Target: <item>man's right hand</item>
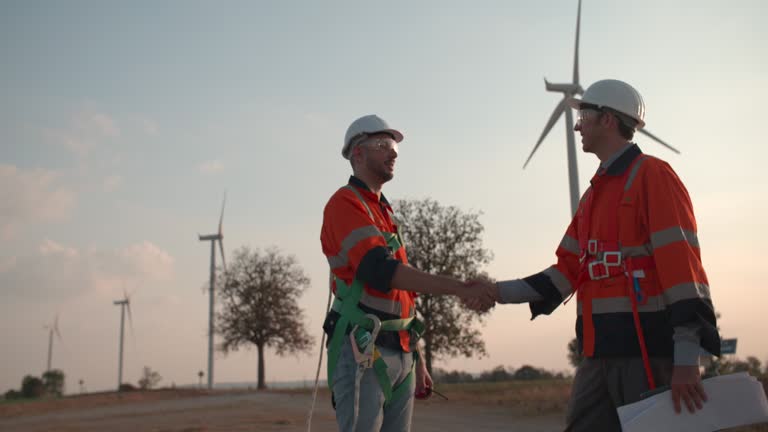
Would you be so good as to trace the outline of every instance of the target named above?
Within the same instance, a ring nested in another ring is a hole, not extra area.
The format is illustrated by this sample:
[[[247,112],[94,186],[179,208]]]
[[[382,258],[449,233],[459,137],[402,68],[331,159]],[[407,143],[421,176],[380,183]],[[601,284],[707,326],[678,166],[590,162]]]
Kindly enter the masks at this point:
[[[470,309],[480,312],[485,312],[492,308],[499,299],[498,288],[496,284],[485,280],[476,280],[468,280],[464,285],[465,289],[460,296],[464,305]]]
[[[707,401],[708,397],[703,388],[698,365],[688,366],[678,366],[674,366],[670,387],[675,412],[679,414],[681,411],[681,401],[684,402],[690,413],[694,413],[698,409],[703,409],[703,403]]]

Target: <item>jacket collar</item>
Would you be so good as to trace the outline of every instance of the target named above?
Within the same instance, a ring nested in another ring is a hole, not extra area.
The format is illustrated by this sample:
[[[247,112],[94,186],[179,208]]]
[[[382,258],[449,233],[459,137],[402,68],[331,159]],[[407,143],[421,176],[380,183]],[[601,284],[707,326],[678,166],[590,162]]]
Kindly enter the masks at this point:
[[[348,182],[351,185],[360,189],[365,193],[366,197],[374,201],[379,201],[385,205],[390,206],[388,201],[382,192],[379,199],[369,188],[364,182],[355,176],[351,175]]]
[[[607,167],[605,174],[612,176],[619,176],[624,174],[631,165],[635,158],[643,153],[637,144],[633,144],[625,150]]]

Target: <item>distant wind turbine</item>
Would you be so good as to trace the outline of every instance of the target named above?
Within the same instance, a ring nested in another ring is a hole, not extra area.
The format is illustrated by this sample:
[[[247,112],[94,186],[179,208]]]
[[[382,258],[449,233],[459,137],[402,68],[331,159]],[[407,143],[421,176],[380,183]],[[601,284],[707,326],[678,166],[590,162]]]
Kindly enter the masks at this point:
[[[523,169],[527,166],[536,151],[554,125],[565,111],[566,134],[571,212],[572,217],[576,213],[580,197],[574,130],[572,112],[566,103],[568,99],[576,95],[582,95],[584,91],[579,82],[579,46],[580,28],[581,0],[578,3],[573,74],[573,79],[571,83],[554,84],[549,82],[545,79],[545,87],[547,91],[562,93],[563,97],[554,110],[536,144],[524,164]],[[679,151],[655,136],[643,128],[637,131],[654,140],[678,154]]]
[[[52,363],[53,339],[54,332],[60,341],[63,341],[59,330],[58,323],[58,315],[57,315],[52,325],[45,325],[44,328],[49,330],[49,337],[47,362],[47,366],[46,371],[51,371]]]
[[[198,235],[200,241],[211,241],[210,275],[209,306],[208,347],[208,370],[207,381],[208,389],[213,389],[213,352],[214,348],[213,344],[214,328],[215,280],[215,274],[216,268],[215,266],[216,244],[218,242],[220,250],[224,272],[226,272],[226,263],[223,245],[223,234],[222,229],[223,217],[226,200],[226,193],[223,200],[217,234],[202,235]]]
[[[131,331],[133,334],[133,328],[130,304],[130,298],[124,290],[124,295],[123,299],[114,301],[113,304],[121,307],[120,335],[119,342],[119,353],[118,376],[118,392],[122,384],[123,362],[124,333],[124,328],[125,312],[127,308]]]

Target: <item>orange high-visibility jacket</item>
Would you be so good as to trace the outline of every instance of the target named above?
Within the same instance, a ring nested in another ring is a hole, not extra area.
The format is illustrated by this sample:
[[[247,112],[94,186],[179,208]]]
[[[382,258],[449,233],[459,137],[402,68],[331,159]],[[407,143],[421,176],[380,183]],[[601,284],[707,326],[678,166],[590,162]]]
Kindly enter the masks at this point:
[[[580,349],[586,357],[639,356],[640,347],[632,312],[632,296],[636,297],[642,331],[649,356],[672,357],[674,352],[673,327],[692,323],[700,326],[701,346],[712,354],[720,355],[720,342],[707,277],[702,265],[695,218],[687,190],[667,162],[643,154],[635,144],[627,150],[601,175],[595,175],[580,202],[578,210],[556,251],[557,263],[542,272],[524,279],[546,299],[530,304],[533,316],[550,313],[568,296],[577,291],[578,314],[576,328]],[[633,289],[633,277],[639,281],[640,293]]]
[[[398,228],[393,219],[393,210],[382,193],[380,199],[360,180],[352,176],[347,187],[340,188],[330,199],[325,207],[321,236],[322,249],[328,261],[332,274],[350,286],[356,277],[365,284],[358,306],[363,312],[376,314],[382,321],[415,316],[415,293],[391,287],[391,279],[398,263],[408,263],[404,245],[394,252],[389,250],[382,232],[397,233]],[[408,331],[400,331],[395,334],[391,332],[380,332],[376,344],[409,352],[413,349]],[[332,334],[338,314],[331,310],[324,326],[326,331]],[[360,199],[365,201],[373,216],[373,221]],[[332,283],[332,290],[336,292],[335,278]],[[348,188],[352,186],[358,194]]]

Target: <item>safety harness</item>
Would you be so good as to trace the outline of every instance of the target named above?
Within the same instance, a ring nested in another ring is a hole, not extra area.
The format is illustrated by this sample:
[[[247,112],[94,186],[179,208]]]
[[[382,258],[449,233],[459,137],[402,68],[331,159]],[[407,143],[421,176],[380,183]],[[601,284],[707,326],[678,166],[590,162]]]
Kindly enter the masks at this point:
[[[425,325],[414,316],[398,319],[380,321],[375,315],[367,314],[358,307],[365,286],[359,279],[354,279],[351,285],[347,285],[342,279],[334,276],[336,287],[335,298],[331,308],[340,315],[328,344],[327,383],[332,390],[333,376],[344,341],[345,335],[349,334],[350,341],[358,366],[358,375],[356,379],[356,408],[359,395],[358,389],[360,376],[365,369],[372,367],[385,397],[385,406],[407,393],[414,378],[414,366],[406,377],[398,386],[393,386],[387,373],[387,366],[375,344],[376,337],[380,331],[409,331],[413,342],[418,340],[424,332]],[[399,233],[380,232],[387,243],[389,250],[393,253],[403,247]],[[375,220],[373,214],[365,201],[353,186],[344,186],[354,192],[369,214],[371,220]],[[415,315],[413,308],[410,314]]]
[[[606,180],[596,175],[592,185],[592,189],[586,198],[578,229],[579,245],[582,252],[580,259],[580,270],[576,286],[577,291],[586,280],[596,281],[617,277],[625,277],[629,280],[627,295],[630,298],[634,323],[650,391],[656,388],[650,365],[649,358],[638,310],[638,304],[643,305],[647,303],[649,297],[642,290],[639,280],[645,276],[645,270],[655,269],[655,263],[652,256],[623,256],[619,239],[618,213],[621,203],[625,198],[625,193],[629,190],[638,171],[647,156],[641,155],[622,176],[623,189],[605,197],[605,199],[616,203],[605,208],[606,215],[605,222],[607,239],[589,239],[592,207],[596,189]],[[595,348],[595,331],[592,314],[592,294],[578,290],[578,297],[582,302],[583,336],[583,351],[586,356],[593,356]]]

